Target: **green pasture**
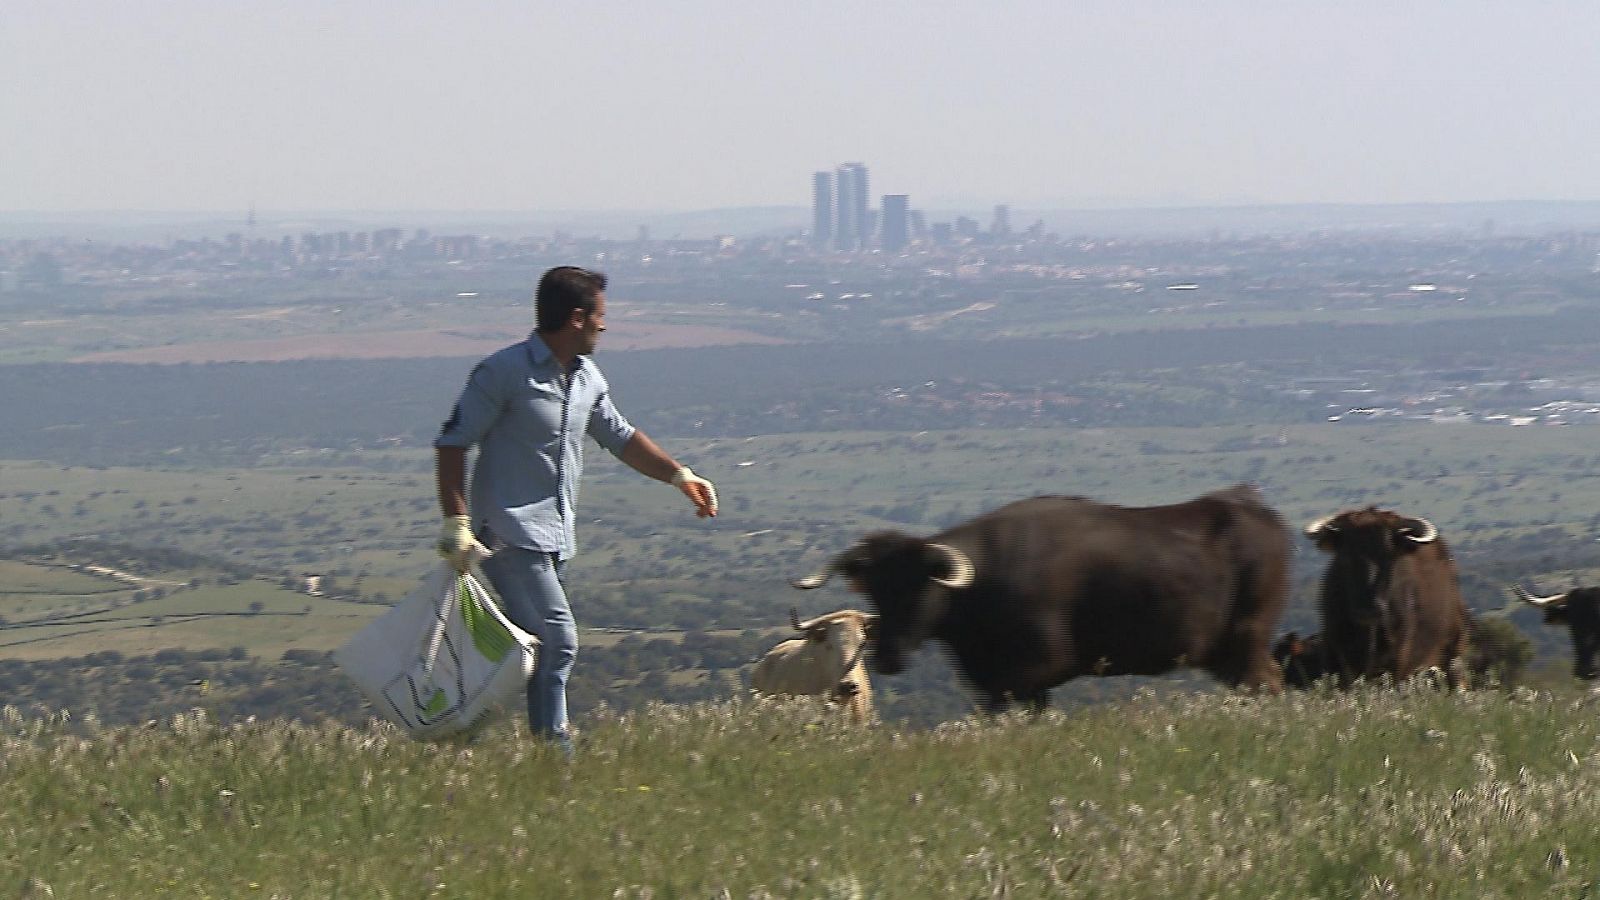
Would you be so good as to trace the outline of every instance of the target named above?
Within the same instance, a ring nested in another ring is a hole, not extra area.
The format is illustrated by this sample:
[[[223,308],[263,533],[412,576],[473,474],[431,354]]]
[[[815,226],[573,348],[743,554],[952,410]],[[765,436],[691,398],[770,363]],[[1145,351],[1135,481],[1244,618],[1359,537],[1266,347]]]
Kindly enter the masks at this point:
[[[417,541],[398,550],[421,544],[422,531],[433,528],[437,518],[429,475],[326,468],[303,465],[242,470],[200,470],[61,467],[35,461],[0,461],[9,507],[16,512],[10,542],[30,545],[63,537],[81,537],[159,545],[290,570],[301,560],[338,558],[342,569],[349,568],[344,558],[360,547],[386,546],[400,536],[410,537],[414,525]]]
[[[1593,836],[1600,828],[1600,727],[1592,695],[1570,691],[1440,693],[1421,684],[1257,698],[1218,693],[1147,694],[1066,714],[954,722],[932,731],[847,727],[807,702],[733,702],[595,717],[582,734],[572,763],[503,722],[474,744],[409,742],[389,727],[302,726],[280,721],[218,725],[195,713],[142,727],[103,729],[91,722],[28,720],[9,709],[0,723],[1,882],[23,897],[749,897],[1452,898],[1587,897],[1600,881]]]
[[[0,630],[0,658],[41,659],[78,656],[111,649],[132,656],[169,648],[196,650],[247,647],[253,655],[271,659],[292,648],[331,650],[383,609],[377,606],[308,595],[257,579],[233,584],[202,584],[198,587],[173,590],[157,598],[76,608],[71,606],[49,614],[31,610],[6,615],[10,626]],[[9,569],[30,568],[11,562]]]
[[[195,651],[245,646],[253,656],[273,660],[289,649],[332,650],[387,606],[305,594],[260,577],[230,584],[212,572],[173,571],[142,579],[144,587],[127,586],[107,575],[91,576],[62,565],[0,559],[0,618],[7,626],[0,630],[0,658],[39,660],[83,656],[94,652],[117,651],[128,657],[170,648]],[[637,630],[584,628],[584,646],[608,648]],[[351,580],[360,587],[393,585],[395,602],[416,587],[417,579]],[[647,632],[650,637],[678,641],[683,634],[665,625]],[[160,586],[156,596],[143,597],[153,586]],[[710,630],[711,635],[737,632]]]
[[[59,566],[40,565],[13,560],[0,560],[0,614],[11,618],[30,609],[49,611],[61,602],[77,602],[94,597],[112,598],[132,592],[135,588],[109,578],[97,576]]]
[[[0,560],[0,615],[10,626],[17,627],[39,622],[74,617],[98,616],[142,600],[152,591],[166,592],[184,586],[192,573],[172,571],[162,573],[162,577],[135,576],[126,573],[94,572],[65,563],[45,563],[16,560]]]

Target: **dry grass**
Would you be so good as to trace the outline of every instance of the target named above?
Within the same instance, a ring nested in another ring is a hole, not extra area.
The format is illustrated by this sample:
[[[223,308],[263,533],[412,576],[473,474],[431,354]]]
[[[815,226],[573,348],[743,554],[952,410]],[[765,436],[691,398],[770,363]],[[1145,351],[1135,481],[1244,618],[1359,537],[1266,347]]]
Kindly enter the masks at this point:
[[[0,740],[0,886],[47,884],[56,896],[276,897],[1003,897],[1464,897],[1588,896],[1598,875],[1593,839],[1600,826],[1600,724],[1592,695],[1521,691],[1451,695],[1418,686],[1256,699],[1227,695],[1148,696],[1075,714],[953,723],[931,732],[844,728],[804,702],[668,707],[592,720],[572,765],[503,723],[472,745],[417,745],[385,727],[349,729],[262,722],[222,727],[195,715],[127,730],[5,713]]]

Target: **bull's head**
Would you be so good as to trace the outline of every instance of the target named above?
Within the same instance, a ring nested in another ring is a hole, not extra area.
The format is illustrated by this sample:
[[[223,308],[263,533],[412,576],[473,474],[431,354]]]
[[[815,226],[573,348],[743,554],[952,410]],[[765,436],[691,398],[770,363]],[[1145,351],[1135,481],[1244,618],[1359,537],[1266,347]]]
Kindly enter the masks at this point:
[[[1331,553],[1347,550],[1371,556],[1388,555],[1407,551],[1435,542],[1439,531],[1429,520],[1419,517],[1407,517],[1373,507],[1359,510],[1349,510],[1321,518],[1307,525],[1304,533],[1317,543],[1318,548]]]
[[[1512,585],[1511,590],[1519,599],[1543,611],[1546,623],[1567,625],[1572,638],[1574,647],[1574,677],[1588,680],[1600,677],[1600,667],[1595,663],[1600,650],[1600,588],[1578,588],[1559,594],[1542,597],[1532,595],[1519,585]]]
[[[815,589],[826,583],[834,574],[844,575],[853,590],[867,595],[877,612],[873,667],[883,674],[896,674],[905,668],[905,656],[917,648],[931,633],[944,612],[949,594],[972,586],[976,574],[969,556],[954,547],[894,532],[881,532],[869,535],[837,556],[820,572],[791,582],[797,589]]]
[[[1515,595],[1524,602],[1543,611],[1546,623],[1556,623],[1561,622],[1565,619],[1569,592],[1542,597],[1532,595],[1519,584],[1514,584],[1509,587]]]
[[[1369,619],[1376,615],[1394,566],[1400,558],[1434,544],[1438,539],[1438,529],[1425,518],[1402,516],[1391,511],[1368,507],[1363,509],[1348,510],[1311,522],[1305,529],[1305,534],[1314,541],[1319,549],[1332,555],[1328,576],[1343,587],[1339,594],[1344,611],[1358,619]]]
[[[847,674],[855,668],[876,636],[878,616],[851,609],[828,613],[803,622],[799,619],[797,610],[791,607],[791,625],[808,643],[820,645],[831,644],[830,652],[837,653],[841,672]]]

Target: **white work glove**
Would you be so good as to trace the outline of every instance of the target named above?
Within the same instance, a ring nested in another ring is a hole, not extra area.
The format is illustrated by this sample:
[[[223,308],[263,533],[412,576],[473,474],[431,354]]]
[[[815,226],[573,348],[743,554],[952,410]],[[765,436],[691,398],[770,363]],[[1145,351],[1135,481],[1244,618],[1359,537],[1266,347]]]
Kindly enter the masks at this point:
[[[443,517],[439,540],[436,547],[441,557],[448,561],[456,571],[465,573],[476,559],[488,555],[488,551],[474,537],[468,516],[461,515]]]
[[[718,509],[718,499],[713,483],[696,475],[689,466],[682,466],[675,471],[671,479],[672,485],[678,488],[695,503],[698,517],[716,516]]]

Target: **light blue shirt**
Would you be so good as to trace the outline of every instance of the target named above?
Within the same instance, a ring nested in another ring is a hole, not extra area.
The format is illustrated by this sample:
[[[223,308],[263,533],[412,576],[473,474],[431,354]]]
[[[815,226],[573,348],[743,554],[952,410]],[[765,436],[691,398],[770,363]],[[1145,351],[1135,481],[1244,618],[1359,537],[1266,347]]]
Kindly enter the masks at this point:
[[[481,361],[473,370],[448,421],[444,425],[434,447],[479,448],[471,479],[469,506],[475,533],[489,532],[488,546],[506,545],[555,553],[564,561],[576,554],[575,513],[583,461],[582,436],[589,434],[605,449],[618,457],[636,430],[612,405],[607,382],[595,363],[582,356],[577,357],[566,384],[559,363],[536,332],[523,342],[504,348]]]

